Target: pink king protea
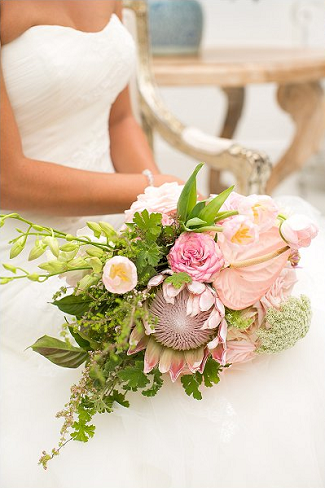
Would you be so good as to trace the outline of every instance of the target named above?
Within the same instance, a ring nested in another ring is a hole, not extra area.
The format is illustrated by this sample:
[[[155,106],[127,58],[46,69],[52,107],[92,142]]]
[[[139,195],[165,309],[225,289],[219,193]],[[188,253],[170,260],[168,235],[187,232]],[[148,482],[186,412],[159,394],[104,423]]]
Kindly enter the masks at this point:
[[[133,330],[130,337],[130,346],[128,354],[132,354],[145,349],[144,372],[149,373],[157,364],[161,373],[169,373],[172,381],[176,381],[180,374],[203,372],[207,357],[210,353],[210,342],[220,345],[225,344],[225,330],[219,338],[219,323],[225,324],[224,318],[224,308],[213,289],[208,285],[196,281],[176,289],[169,283],[164,283],[149,306],[150,315],[155,319],[153,324],[144,323],[142,327],[137,325]],[[165,279],[168,275],[159,275],[150,281],[148,286],[155,286]]]

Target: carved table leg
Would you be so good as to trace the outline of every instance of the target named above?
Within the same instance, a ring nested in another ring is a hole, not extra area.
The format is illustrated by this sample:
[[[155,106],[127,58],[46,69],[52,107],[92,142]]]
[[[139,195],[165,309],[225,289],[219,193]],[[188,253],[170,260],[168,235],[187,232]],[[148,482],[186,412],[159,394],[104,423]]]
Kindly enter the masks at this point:
[[[227,113],[224,122],[220,137],[225,138],[231,139],[234,134],[239,120],[241,116],[244,102],[244,98],[245,92],[243,87],[222,87],[223,90],[227,97],[228,105]],[[224,188],[220,182],[220,171],[214,170],[210,170],[210,178],[209,182],[210,186],[210,193],[220,193]]]
[[[319,82],[311,82],[307,83],[282,85],[278,88],[278,103],[291,117],[295,123],[296,129],[295,134],[290,146],[280,160],[275,166],[267,185],[267,192],[271,193],[274,189],[281,181],[292,173],[300,169],[310,156],[319,150],[325,130],[325,96],[323,88]]]

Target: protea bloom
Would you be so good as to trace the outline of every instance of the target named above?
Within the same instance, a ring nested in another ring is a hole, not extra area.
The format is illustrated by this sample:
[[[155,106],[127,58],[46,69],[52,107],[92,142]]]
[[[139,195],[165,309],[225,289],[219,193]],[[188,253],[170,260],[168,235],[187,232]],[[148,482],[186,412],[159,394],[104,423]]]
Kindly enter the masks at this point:
[[[154,319],[154,324],[145,322],[140,326],[136,326],[133,330],[130,337],[130,346],[128,354],[133,354],[145,349],[144,372],[148,373],[158,365],[160,372],[165,373],[169,372],[172,381],[176,381],[180,374],[188,373],[203,372],[206,361],[210,351],[208,344],[212,341],[225,345],[225,335],[223,326],[223,335],[219,337],[219,323],[225,324],[224,318],[224,307],[211,287],[202,283],[192,282],[177,289],[170,283],[164,283],[148,307],[150,313]],[[168,276],[162,274],[155,277],[149,283],[149,287],[158,285]]]

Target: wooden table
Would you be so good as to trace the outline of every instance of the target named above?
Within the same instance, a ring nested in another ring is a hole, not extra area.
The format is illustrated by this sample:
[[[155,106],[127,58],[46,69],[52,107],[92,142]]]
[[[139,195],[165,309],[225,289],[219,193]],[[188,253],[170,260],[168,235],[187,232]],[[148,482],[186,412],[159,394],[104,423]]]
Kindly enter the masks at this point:
[[[286,151],[274,167],[268,186],[268,192],[272,191],[280,181],[302,167],[308,158],[318,150],[325,131],[325,96],[320,80],[325,77],[325,50],[317,49],[307,49],[275,48],[222,47],[205,50],[199,56],[167,57],[154,57],[153,62],[153,70],[158,84],[166,86],[203,86],[209,85],[218,86],[224,90],[228,99],[228,109],[220,137],[232,138],[242,113],[246,85],[253,84],[275,83],[278,85],[277,98],[280,107],[290,115],[295,125],[295,134]],[[220,190],[219,175],[213,171],[210,181],[211,193]]]

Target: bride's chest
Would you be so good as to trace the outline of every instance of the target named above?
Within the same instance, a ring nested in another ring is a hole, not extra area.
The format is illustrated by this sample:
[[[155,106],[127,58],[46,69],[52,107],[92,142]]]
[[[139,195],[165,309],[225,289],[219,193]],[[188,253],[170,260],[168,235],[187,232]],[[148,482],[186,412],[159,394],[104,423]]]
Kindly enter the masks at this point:
[[[50,25],[41,25],[30,28],[22,35],[10,43],[4,46],[2,54],[2,61],[5,80],[9,96],[14,109],[20,110],[33,107],[38,103],[45,104],[50,109],[52,104],[54,110],[67,106],[76,107],[94,103],[98,101],[112,104],[118,94],[125,86],[133,69],[135,56],[133,39],[114,14],[106,27],[100,32],[89,33],[79,31],[66,27]]]

